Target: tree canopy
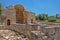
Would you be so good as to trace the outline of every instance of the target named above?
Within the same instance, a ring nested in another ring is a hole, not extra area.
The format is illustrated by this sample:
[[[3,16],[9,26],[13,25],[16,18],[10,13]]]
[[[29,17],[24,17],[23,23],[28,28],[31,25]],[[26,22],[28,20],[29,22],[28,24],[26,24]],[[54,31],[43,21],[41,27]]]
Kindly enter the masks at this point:
[[[2,13],[2,4],[0,2],[0,16]]]
[[[58,22],[56,21],[60,20],[60,14],[56,14],[55,16],[48,16],[48,14],[40,14],[36,16],[36,20],[39,22],[39,21],[42,22]]]

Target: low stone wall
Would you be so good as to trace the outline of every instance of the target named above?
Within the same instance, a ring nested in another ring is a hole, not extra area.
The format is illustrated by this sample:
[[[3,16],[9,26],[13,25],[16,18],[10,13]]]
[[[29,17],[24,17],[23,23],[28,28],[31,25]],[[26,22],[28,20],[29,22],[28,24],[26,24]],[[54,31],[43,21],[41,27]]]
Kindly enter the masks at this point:
[[[44,32],[47,37],[48,35],[48,40],[50,39],[53,40],[53,39],[56,40],[60,40],[60,26],[58,27],[57,25],[56,27],[54,26],[55,27],[51,26],[49,27],[45,27],[43,28],[43,32]]]
[[[3,29],[14,30],[20,33],[22,33],[26,35],[26,36],[30,36],[30,32],[33,30],[37,30],[37,25],[33,25],[25,24],[11,24],[13,25],[5,26],[0,26],[0,30]]]

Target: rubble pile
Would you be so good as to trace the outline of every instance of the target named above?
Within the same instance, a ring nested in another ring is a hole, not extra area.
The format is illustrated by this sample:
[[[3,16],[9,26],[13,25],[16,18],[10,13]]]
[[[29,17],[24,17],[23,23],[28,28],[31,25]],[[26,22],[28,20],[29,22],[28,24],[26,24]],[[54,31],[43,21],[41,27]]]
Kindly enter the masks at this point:
[[[24,35],[20,35],[13,31],[9,30],[0,30],[0,40],[28,40],[28,38],[26,36],[24,39]]]

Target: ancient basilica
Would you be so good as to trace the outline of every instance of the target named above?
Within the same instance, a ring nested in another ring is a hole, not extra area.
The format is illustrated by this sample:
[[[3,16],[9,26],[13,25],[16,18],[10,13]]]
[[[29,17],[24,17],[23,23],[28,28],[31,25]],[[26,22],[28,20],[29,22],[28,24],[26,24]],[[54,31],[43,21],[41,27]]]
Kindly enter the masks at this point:
[[[7,25],[19,23],[22,24],[35,24],[35,14],[32,12],[26,11],[26,10],[22,5],[18,4],[17,5],[5,7],[7,8],[4,10],[3,10],[1,18],[0,16],[0,21],[1,23],[0,24]]]

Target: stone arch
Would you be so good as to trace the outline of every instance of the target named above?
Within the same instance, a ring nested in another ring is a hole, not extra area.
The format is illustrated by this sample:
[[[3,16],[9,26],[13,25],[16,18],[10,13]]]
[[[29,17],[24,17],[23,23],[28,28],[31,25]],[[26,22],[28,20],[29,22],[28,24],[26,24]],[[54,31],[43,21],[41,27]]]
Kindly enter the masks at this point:
[[[7,20],[7,25],[8,25],[12,24],[10,23],[10,19]]]
[[[18,4],[14,6],[16,10],[22,11],[22,13],[25,9],[22,5]]]
[[[23,24],[24,22],[24,14],[23,13],[25,9],[24,8],[22,5],[17,4],[16,6],[15,4],[16,15],[16,19],[17,23],[19,23]]]

